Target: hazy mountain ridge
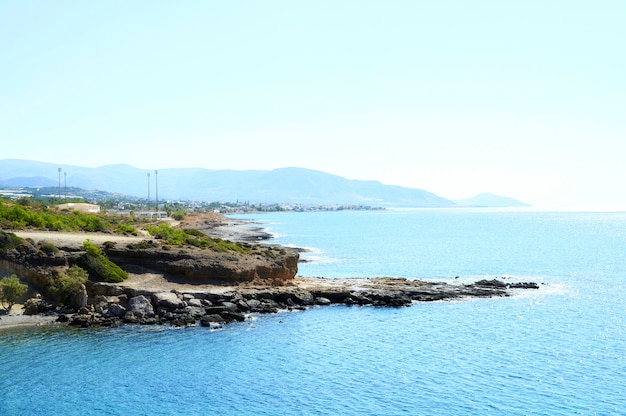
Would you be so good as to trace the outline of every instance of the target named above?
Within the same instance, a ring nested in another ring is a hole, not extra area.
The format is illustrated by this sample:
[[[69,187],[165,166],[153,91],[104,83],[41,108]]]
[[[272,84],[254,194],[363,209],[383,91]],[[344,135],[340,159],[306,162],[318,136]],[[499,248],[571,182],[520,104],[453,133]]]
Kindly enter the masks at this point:
[[[474,207],[530,207],[531,205],[523,202],[516,199],[491,193],[482,193],[471,198],[456,200],[453,201],[461,206]]]
[[[0,161],[0,187],[19,187],[56,186],[60,178],[62,187],[67,186],[106,191],[147,198],[149,186],[150,198],[155,199],[157,179],[159,199],[169,199],[230,202],[243,201],[254,203],[335,204],[358,204],[375,206],[434,207],[454,207],[456,203],[424,190],[383,184],[377,181],[351,180],[324,172],[295,167],[274,169],[270,171],[258,170],[213,170],[198,168],[177,168],[159,169],[158,172],[135,168],[128,165],[109,165],[93,168],[23,160],[8,159]],[[60,176],[57,168],[63,169]]]

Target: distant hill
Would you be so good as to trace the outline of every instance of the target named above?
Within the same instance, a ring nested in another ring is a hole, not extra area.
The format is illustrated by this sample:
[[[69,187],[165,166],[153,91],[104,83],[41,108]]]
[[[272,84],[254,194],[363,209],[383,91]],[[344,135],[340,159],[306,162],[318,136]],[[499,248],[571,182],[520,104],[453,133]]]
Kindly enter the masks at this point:
[[[128,165],[110,165],[92,168],[23,160],[8,159],[0,161],[0,185],[5,186],[54,186],[59,180],[58,168],[62,168],[61,185],[71,187],[119,193],[139,197],[147,197],[149,185],[151,198],[155,197],[157,176],[159,199],[237,202],[264,203],[332,204],[358,204],[374,206],[438,207],[453,207],[455,203],[425,190],[386,185],[376,181],[349,180],[338,176],[318,171],[300,168],[282,168],[269,171],[257,170],[212,170],[197,168],[160,169],[156,175],[154,171],[138,169]]]
[[[494,193],[482,193],[471,198],[458,200],[454,200],[455,203],[461,206],[482,207],[530,207],[531,205],[512,198],[493,194]]]
[[[159,199],[233,202],[315,204],[353,204],[380,207],[455,207],[459,202],[463,205],[484,206],[526,206],[520,202],[509,198],[486,194],[464,201],[454,202],[424,190],[388,185],[375,181],[351,180],[319,171],[293,167],[270,170],[212,170],[197,168],[160,169],[156,175],[154,171],[140,169],[127,165],[109,165],[93,168],[14,159],[0,160],[0,187],[44,187],[57,186],[60,177],[63,186],[102,191],[142,198],[147,198],[149,185],[151,199],[155,198],[157,176]],[[59,177],[58,167],[63,169]]]
[[[5,180],[0,180],[0,187],[27,187],[31,188],[56,186],[59,182],[40,176],[34,176],[32,177],[18,177],[12,178]]]

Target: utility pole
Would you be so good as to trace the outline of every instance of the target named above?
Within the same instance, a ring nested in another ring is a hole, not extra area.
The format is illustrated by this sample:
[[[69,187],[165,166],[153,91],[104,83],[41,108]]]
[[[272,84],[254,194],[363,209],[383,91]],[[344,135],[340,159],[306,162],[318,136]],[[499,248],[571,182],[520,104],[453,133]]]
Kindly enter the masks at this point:
[[[155,188],[156,197],[155,195],[156,201],[156,205],[157,219],[158,217],[158,170],[155,170]]]
[[[64,185],[65,199],[67,199],[67,172],[64,172]]]
[[[148,194],[147,205],[148,211],[150,208],[150,172],[147,173],[148,183]]]
[[[62,168],[59,167],[58,170],[58,195],[59,201],[61,198],[61,174]]]

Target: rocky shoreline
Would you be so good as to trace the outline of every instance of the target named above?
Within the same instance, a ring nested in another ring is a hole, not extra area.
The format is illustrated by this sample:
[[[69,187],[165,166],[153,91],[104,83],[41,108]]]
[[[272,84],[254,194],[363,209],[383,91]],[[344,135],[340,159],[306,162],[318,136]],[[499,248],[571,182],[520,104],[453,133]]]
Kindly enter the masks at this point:
[[[192,228],[200,231],[213,238],[218,238],[236,242],[253,243],[265,242],[272,239],[273,235],[265,230],[259,223],[253,221],[229,218],[218,214],[196,214],[192,213],[187,215],[186,219],[179,224],[183,228]]]
[[[539,289],[538,285],[532,282],[506,283],[499,279],[477,281],[471,284],[453,284],[396,278],[345,279],[296,278],[287,284],[277,281],[257,282],[233,286],[217,286],[210,288],[196,288],[184,286],[166,291],[161,286],[144,288],[132,281],[127,284],[96,283],[91,286],[89,303],[78,311],[66,310],[56,310],[43,299],[29,299],[24,306],[24,314],[56,316],[56,322],[82,328],[95,326],[114,327],[126,324],[155,325],[169,325],[173,327],[202,326],[215,329],[232,322],[241,322],[256,314],[272,314],[284,310],[304,310],[311,307],[337,305],[387,307],[407,307],[416,302],[424,302],[509,296],[514,289]],[[143,276],[134,276],[140,281]]]
[[[0,328],[18,325],[39,325],[54,322],[58,324],[82,327],[100,326],[111,327],[127,324],[220,327],[226,323],[243,321],[255,314],[277,313],[282,310],[303,310],[311,307],[335,305],[389,307],[405,307],[420,302],[509,296],[515,290],[540,288],[536,283],[528,282],[511,283],[502,279],[482,280],[469,284],[455,284],[398,278],[331,279],[297,277],[298,251],[275,246],[247,243],[248,254],[215,252],[187,246],[182,249],[172,250],[151,239],[110,235],[45,232],[15,232],[23,241],[17,249],[0,250],[0,267],[6,272],[17,273],[42,295],[51,277],[73,265],[81,254],[81,243],[86,239],[103,245],[109,258],[129,273],[129,278],[121,283],[111,283],[87,281],[81,307],[63,309],[50,303],[38,293],[24,302],[22,318],[19,313],[0,317]],[[237,235],[239,241],[259,241],[269,237],[261,228],[234,226],[227,223],[199,218],[191,226],[219,238]],[[51,241],[60,249],[53,253],[45,253],[42,247]]]

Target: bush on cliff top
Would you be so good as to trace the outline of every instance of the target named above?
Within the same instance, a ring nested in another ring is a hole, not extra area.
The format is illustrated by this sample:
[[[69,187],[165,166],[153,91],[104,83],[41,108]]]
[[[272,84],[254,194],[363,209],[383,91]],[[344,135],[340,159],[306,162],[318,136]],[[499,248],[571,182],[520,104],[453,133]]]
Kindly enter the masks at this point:
[[[137,229],[133,226],[126,224],[119,224],[118,227],[118,231],[124,234],[130,234],[135,236],[139,235]]]
[[[164,240],[167,244],[179,246],[182,245],[189,245],[202,248],[207,248],[212,250],[221,252],[234,251],[240,253],[247,254],[251,251],[242,245],[235,243],[219,239],[213,239],[198,230],[192,229],[183,229],[175,228],[165,222],[154,226],[149,226],[145,228],[155,238]]]
[[[60,250],[53,243],[45,241],[40,246],[40,250],[44,253],[48,255],[52,255],[58,253]]]
[[[112,283],[121,282],[127,278],[128,274],[116,264],[107,258],[103,251],[89,240],[86,240],[83,244],[84,254],[78,258],[77,263],[78,265],[88,271],[89,275],[93,277],[94,279]]]
[[[9,250],[17,248],[24,240],[13,233],[8,233],[0,230],[0,249],[5,250]]]

